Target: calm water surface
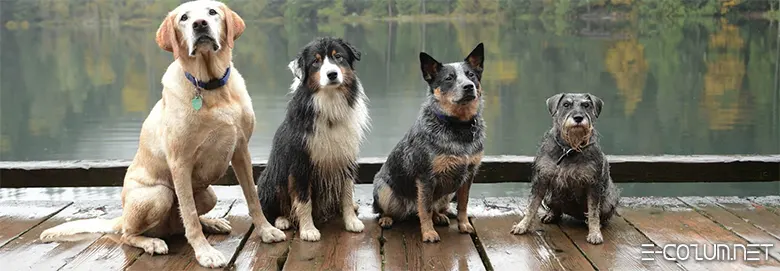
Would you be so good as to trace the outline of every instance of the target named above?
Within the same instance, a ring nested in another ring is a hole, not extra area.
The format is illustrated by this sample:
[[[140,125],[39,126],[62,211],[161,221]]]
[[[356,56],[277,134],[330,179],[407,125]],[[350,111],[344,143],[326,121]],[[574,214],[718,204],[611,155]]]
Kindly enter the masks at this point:
[[[426,93],[419,69],[418,53],[425,50],[441,61],[461,60],[479,42],[486,43],[485,102],[484,118],[488,124],[486,154],[533,155],[541,135],[552,124],[543,101],[557,92],[591,92],[606,101],[598,126],[602,136],[602,144],[607,154],[780,154],[780,103],[778,83],[779,58],[778,29],[765,21],[739,22],[704,20],[672,25],[642,21],[634,24],[602,25],[583,22],[574,33],[562,33],[551,26],[536,22],[501,25],[490,23],[387,23],[317,26],[308,25],[288,26],[247,22],[247,30],[236,43],[234,63],[246,79],[258,121],[250,146],[253,159],[265,159],[269,152],[271,139],[284,114],[292,76],[285,67],[301,47],[317,35],[342,35],[364,53],[356,66],[369,98],[373,126],[361,151],[363,157],[386,156],[414,120]],[[153,43],[156,25],[147,27],[70,27],[0,30],[0,57],[2,64],[0,71],[0,160],[133,159],[142,122],[161,95],[160,78],[173,57]]]

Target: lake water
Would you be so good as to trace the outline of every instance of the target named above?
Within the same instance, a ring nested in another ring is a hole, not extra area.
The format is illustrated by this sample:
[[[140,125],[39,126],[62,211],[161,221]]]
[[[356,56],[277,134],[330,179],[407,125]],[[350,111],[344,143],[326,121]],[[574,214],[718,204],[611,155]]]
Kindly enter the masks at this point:
[[[356,67],[369,97],[372,128],[361,151],[361,157],[385,157],[415,119],[426,92],[419,68],[418,53],[425,50],[441,61],[459,61],[480,41],[486,45],[484,88],[487,130],[486,155],[533,155],[540,138],[552,123],[543,101],[557,92],[589,92],[603,98],[605,105],[597,126],[602,135],[602,145],[607,154],[780,154],[780,61],[777,24],[761,21],[729,22],[725,20],[708,19],[670,23],[643,21],[615,24],[582,21],[564,31],[543,22],[519,22],[508,24],[453,22],[431,23],[388,23],[285,26],[247,21],[247,29],[236,44],[234,63],[246,79],[258,121],[250,145],[253,159],[265,159],[269,154],[271,138],[284,115],[292,76],[285,66],[301,47],[317,35],[341,35],[364,53]],[[161,94],[160,78],[173,57],[154,43],[155,24],[147,27],[68,26],[56,27],[2,28],[0,39],[0,161],[99,159],[132,159],[136,151],[141,124]]]

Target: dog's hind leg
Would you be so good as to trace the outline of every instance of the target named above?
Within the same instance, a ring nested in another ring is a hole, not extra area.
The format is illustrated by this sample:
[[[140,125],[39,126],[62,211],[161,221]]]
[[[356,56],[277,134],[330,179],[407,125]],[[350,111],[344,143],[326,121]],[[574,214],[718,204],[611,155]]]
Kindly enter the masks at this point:
[[[394,196],[390,187],[380,178],[375,178],[374,183],[373,202],[372,204],[374,212],[379,214],[378,224],[383,228],[388,229],[392,227],[394,221],[392,214],[398,212],[397,209],[404,209]]]
[[[139,248],[150,254],[168,254],[168,249],[167,245],[162,239],[143,236],[141,235],[150,230],[154,235],[165,235],[170,233],[165,230],[170,226],[165,224],[169,222],[169,217],[175,214],[173,206],[175,196],[173,190],[165,186],[159,185],[148,187],[138,187],[127,189],[123,199],[124,200],[123,213],[123,233],[120,239],[122,243]]]
[[[210,218],[203,216],[215,207],[217,202],[217,198],[213,188],[210,186],[205,190],[195,193],[194,198],[201,225],[205,233],[222,234],[228,234],[232,229],[228,221],[223,218]]]
[[[559,222],[561,218],[562,214],[561,208],[559,207],[558,203],[549,202],[545,202],[545,204],[544,204],[547,208],[545,215],[542,217],[541,222],[545,224],[553,224]]]
[[[292,225],[292,224],[288,218],[284,216],[279,216],[275,219],[274,226],[275,227],[281,230],[285,230],[289,229]]]
[[[538,193],[532,193],[531,200],[529,206],[523,219],[518,223],[513,226],[510,233],[517,234],[523,234],[527,232],[529,228],[533,223],[535,219],[542,200],[542,196]]]

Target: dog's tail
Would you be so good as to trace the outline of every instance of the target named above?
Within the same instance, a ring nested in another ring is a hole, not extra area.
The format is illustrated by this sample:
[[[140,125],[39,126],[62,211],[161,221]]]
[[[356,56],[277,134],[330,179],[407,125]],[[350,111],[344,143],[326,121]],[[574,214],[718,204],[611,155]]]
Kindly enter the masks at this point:
[[[63,241],[69,241],[74,239],[78,234],[93,233],[118,233],[122,228],[122,217],[118,217],[113,219],[90,219],[67,222],[46,230],[41,233],[40,238],[42,242]]]

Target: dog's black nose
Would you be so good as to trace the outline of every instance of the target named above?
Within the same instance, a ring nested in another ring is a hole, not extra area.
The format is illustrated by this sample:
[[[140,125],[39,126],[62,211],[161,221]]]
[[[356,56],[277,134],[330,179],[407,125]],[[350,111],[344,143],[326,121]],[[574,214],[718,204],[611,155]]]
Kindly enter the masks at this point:
[[[470,85],[466,85],[463,87],[464,91],[463,96],[461,100],[461,102],[466,102],[474,100],[476,98],[476,94],[475,89],[473,84],[468,84]]]
[[[336,79],[338,75],[337,72],[333,71],[331,71],[327,73],[327,77],[331,80],[335,80]]]
[[[576,123],[581,123],[583,120],[584,119],[583,116],[574,116],[573,118]]]
[[[207,29],[208,28],[208,24],[206,20],[201,19],[193,22],[193,30],[198,31],[203,31]]]

